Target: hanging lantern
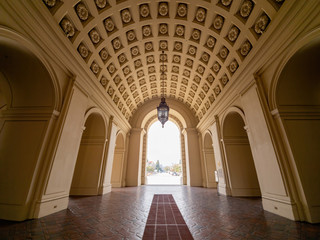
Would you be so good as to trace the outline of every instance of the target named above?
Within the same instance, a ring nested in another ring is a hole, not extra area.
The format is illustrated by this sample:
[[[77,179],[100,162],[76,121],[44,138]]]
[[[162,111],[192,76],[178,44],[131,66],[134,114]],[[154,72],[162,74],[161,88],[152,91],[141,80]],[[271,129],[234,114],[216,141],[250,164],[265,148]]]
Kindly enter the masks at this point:
[[[157,111],[158,119],[161,123],[163,128],[165,123],[168,121],[169,113],[169,107],[165,101],[164,92],[164,78],[165,80],[164,72],[165,68],[164,67],[164,57],[159,58],[162,59],[162,67],[160,68],[161,70],[161,77],[163,81],[162,88],[162,94],[161,101],[158,107],[157,106]],[[162,54],[164,54],[164,51],[162,51]]]
[[[162,124],[162,128],[163,128],[165,123],[168,121],[169,113],[169,107],[165,101],[165,98],[163,97],[162,96],[161,101],[158,107],[157,106],[157,111],[158,119],[161,123]]]

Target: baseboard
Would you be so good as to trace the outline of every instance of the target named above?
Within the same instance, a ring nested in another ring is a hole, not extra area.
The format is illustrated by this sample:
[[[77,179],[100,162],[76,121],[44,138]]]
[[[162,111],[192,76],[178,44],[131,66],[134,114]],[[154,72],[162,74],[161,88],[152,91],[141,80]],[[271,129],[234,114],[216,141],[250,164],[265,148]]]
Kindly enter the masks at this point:
[[[220,186],[222,185],[218,184],[218,193],[222,195],[225,195],[230,196],[231,194],[230,193],[230,189],[225,186]]]
[[[62,210],[67,209],[69,200],[69,196],[63,196],[63,197],[52,199],[48,199],[44,201],[40,202],[37,203],[35,207],[34,218],[39,218],[58,212]]]
[[[107,193],[111,192],[111,188],[112,186],[111,185],[107,185],[107,186],[100,187],[99,191],[99,195],[103,195]]]
[[[121,183],[112,183],[111,186],[112,184],[112,188],[121,188],[122,187]]]
[[[28,219],[28,212],[29,206],[27,205],[21,205],[3,204],[4,203],[0,204],[0,219],[8,220],[13,221],[22,221]]]
[[[70,195],[80,195],[85,196],[98,195],[98,189],[96,188],[71,188],[70,191]]]
[[[309,212],[306,212],[306,217],[307,219],[305,220],[311,223],[320,223],[320,206],[314,206],[310,207],[307,211]]]
[[[232,196],[237,197],[260,197],[261,195],[260,189],[258,188],[232,188],[231,191],[232,192]]]
[[[292,220],[296,220],[294,221],[300,220],[299,217],[298,210],[296,204],[290,203],[292,202],[287,202],[282,200],[274,199],[268,197],[262,196],[262,199],[263,209],[267,211],[278,215],[289,219]]]
[[[209,188],[217,188],[217,183],[213,182],[209,182],[209,184],[208,182],[206,187]]]

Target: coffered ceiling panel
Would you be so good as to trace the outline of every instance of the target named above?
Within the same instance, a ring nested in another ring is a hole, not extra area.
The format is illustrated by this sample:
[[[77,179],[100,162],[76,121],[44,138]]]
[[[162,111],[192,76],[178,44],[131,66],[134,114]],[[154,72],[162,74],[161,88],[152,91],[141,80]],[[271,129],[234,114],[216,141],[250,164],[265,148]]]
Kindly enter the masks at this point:
[[[199,119],[203,117],[214,102],[224,90],[225,86],[235,81],[233,77],[239,68],[245,68],[244,61],[258,42],[261,35],[267,31],[270,23],[283,3],[283,0],[262,0],[258,1],[244,0],[150,1],[118,0],[42,0],[61,29],[66,38],[71,42],[76,52],[82,59],[95,77],[94,81],[99,81],[104,88],[107,96],[111,98],[128,121],[137,108],[150,99],[161,97],[161,88],[165,87],[165,96],[174,98],[186,104]],[[165,71],[164,84],[160,76],[161,61],[165,62],[163,69]]]

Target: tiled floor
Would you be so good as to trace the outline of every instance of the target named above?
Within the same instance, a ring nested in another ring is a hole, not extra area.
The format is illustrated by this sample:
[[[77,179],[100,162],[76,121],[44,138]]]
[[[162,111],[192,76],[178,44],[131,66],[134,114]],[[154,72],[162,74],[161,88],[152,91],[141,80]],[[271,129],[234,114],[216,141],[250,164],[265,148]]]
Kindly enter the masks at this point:
[[[145,229],[143,237],[143,240],[165,239],[176,240],[193,240],[193,238],[173,198],[172,194],[155,194],[153,198]]]
[[[320,224],[315,225],[292,221],[267,212],[262,210],[261,200],[257,198],[235,198],[223,196],[218,196],[216,190],[201,188],[194,188],[183,186],[144,186],[138,187],[115,189],[110,193],[102,196],[70,198],[69,209],[35,220],[31,220],[17,223],[4,221],[0,221],[0,239],[77,239],[141,239],[143,235],[152,200],[154,194],[172,194],[194,238],[199,240],[208,239],[297,239],[320,239]]]

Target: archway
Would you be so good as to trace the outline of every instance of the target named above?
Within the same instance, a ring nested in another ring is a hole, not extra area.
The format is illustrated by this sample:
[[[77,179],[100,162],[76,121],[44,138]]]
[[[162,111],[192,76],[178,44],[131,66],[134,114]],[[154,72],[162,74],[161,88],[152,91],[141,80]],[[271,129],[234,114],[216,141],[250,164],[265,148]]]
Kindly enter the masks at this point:
[[[160,122],[158,121],[153,122],[149,127],[147,131],[147,148],[146,171],[146,184],[167,185],[178,185],[182,184],[183,179],[182,162],[181,155],[180,130],[176,124],[169,120],[165,125],[165,128],[162,128]]]
[[[276,105],[278,112],[280,118],[277,118],[280,131],[286,148],[292,171],[299,194],[300,199],[306,219],[311,222],[320,222],[320,194],[319,190],[320,186],[320,154],[319,150],[320,134],[320,74],[318,64],[320,53],[320,38],[317,37],[301,48],[291,57],[282,70],[278,80],[275,95]]]
[[[204,162],[206,174],[206,187],[211,188],[216,188],[217,186],[216,180],[215,177],[216,165],[213,148],[212,143],[213,145],[212,138],[212,137],[209,132],[206,132],[203,141],[203,150]]]
[[[11,220],[23,220],[33,217],[33,207],[36,203],[35,191],[40,187],[39,177],[46,163],[46,158],[45,151],[48,147],[53,125],[56,118],[55,111],[57,97],[55,92],[54,81],[43,61],[30,43],[15,33],[10,32],[9,30],[0,28],[0,138],[0,218]]]
[[[247,134],[245,128],[245,124],[243,118],[239,113],[235,111],[230,111],[226,116],[223,123],[223,141],[225,150],[227,167],[227,171],[230,184],[231,196],[259,196],[261,195],[255,167]]]
[[[125,150],[125,141],[124,137],[122,133],[118,133],[116,140],[116,144],[114,154],[112,171],[111,182],[112,187],[122,187],[123,175],[124,162]]]
[[[202,167],[200,155],[199,138],[198,130],[196,128],[198,121],[188,107],[181,102],[174,99],[168,98],[167,102],[170,107],[169,119],[176,123],[178,125],[181,132],[181,152],[183,168],[183,184],[187,184],[190,186],[202,186]],[[144,104],[143,106],[139,107],[130,120],[132,128],[130,132],[126,176],[126,184],[129,186],[138,186],[145,183],[146,144],[147,145],[146,133],[149,125],[154,121],[156,121],[157,115],[156,108],[159,103],[158,99],[152,99]]]
[[[101,172],[102,168],[102,161],[104,156],[105,140],[105,136],[106,132],[104,118],[98,113],[91,113],[88,117],[85,123],[85,128],[82,137],[72,182],[70,191],[70,195],[98,195],[100,186],[100,179],[104,173]]]

